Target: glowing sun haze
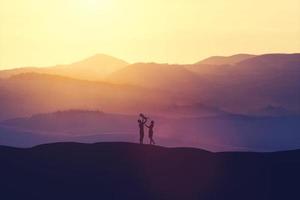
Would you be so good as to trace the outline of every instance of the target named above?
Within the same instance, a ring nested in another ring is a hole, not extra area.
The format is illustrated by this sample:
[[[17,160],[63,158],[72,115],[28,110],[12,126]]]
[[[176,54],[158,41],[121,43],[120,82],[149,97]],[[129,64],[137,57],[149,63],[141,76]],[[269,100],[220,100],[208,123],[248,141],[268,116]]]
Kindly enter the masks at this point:
[[[237,0],[50,0],[0,0],[0,69],[23,66],[43,66],[67,63],[73,62],[97,53],[109,54],[123,59],[130,62],[145,61],[150,61],[176,63],[193,63],[205,57],[215,55],[229,55],[239,53],[247,53],[258,54],[276,52],[300,52],[300,0],[275,1],[271,0],[253,0],[249,1]]]

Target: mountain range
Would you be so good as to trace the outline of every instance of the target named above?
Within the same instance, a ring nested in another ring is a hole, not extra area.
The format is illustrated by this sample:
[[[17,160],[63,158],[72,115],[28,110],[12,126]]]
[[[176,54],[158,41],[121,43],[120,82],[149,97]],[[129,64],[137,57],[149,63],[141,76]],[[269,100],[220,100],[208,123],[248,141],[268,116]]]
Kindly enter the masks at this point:
[[[8,78],[14,75],[25,73],[38,73],[55,75],[64,76],[77,79],[84,80],[98,81],[102,79],[113,72],[121,69],[130,64],[117,58],[103,54],[97,54],[93,56],[83,60],[66,65],[60,65],[49,67],[40,68],[36,67],[26,67],[0,71],[0,78]]]
[[[157,123],[157,138],[161,144],[169,146],[187,146],[204,148],[215,151],[241,150],[270,151],[299,148],[300,84],[300,54],[237,55],[228,57],[217,58],[213,57],[197,63],[184,65],[149,63],[139,63],[129,64],[122,60],[101,54],[69,65],[62,65],[44,68],[23,68],[0,71],[0,116],[1,144],[13,146],[28,147],[49,142],[64,141],[89,142],[104,141],[136,141],[136,113],[144,113],[152,117]]]
[[[129,64],[124,61],[100,54],[83,61],[64,66],[58,66],[50,68],[24,68],[0,71],[0,91],[1,113],[0,119],[7,119],[22,116],[29,116],[36,113],[53,112],[58,110],[77,109],[98,109],[110,112],[132,113],[138,111],[150,111],[157,113],[172,107],[183,107],[203,105],[231,113],[247,115],[266,116],[296,115],[300,113],[300,54],[268,54],[259,56],[239,55],[228,57],[229,60],[238,60],[238,63],[222,65],[192,64],[188,65],[176,65],[149,63],[143,63]],[[203,115],[200,111],[198,115]]]

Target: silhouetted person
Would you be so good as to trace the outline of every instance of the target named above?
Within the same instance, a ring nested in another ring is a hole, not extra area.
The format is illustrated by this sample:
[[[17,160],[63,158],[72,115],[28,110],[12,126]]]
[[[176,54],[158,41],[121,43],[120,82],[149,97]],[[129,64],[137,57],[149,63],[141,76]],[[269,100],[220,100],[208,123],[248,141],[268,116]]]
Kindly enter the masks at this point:
[[[144,134],[144,125],[146,124],[147,120],[147,119],[144,115],[142,117],[142,114],[141,113],[142,118],[144,119],[141,120],[140,118],[138,121],[139,126],[140,140],[140,144],[143,144]]]
[[[155,142],[153,138],[153,136],[154,130],[153,132],[154,126],[154,121],[152,120],[149,126],[145,124],[145,126],[149,128],[148,136],[149,136],[151,146],[153,144],[155,144]]]

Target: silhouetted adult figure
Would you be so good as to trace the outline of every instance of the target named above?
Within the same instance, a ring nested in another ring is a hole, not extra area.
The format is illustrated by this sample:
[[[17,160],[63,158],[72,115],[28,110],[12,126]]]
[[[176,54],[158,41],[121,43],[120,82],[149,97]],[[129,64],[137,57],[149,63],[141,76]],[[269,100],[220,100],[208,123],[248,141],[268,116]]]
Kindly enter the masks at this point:
[[[149,130],[148,134],[150,141],[150,145],[155,144],[155,142],[153,138],[153,136],[154,130],[153,132],[154,126],[154,121],[152,120],[149,126],[145,124],[145,126],[149,128]]]
[[[139,115],[143,118],[138,120],[139,128],[140,140],[140,144],[143,144],[144,134],[144,125],[146,124],[147,120],[147,118],[142,114]]]

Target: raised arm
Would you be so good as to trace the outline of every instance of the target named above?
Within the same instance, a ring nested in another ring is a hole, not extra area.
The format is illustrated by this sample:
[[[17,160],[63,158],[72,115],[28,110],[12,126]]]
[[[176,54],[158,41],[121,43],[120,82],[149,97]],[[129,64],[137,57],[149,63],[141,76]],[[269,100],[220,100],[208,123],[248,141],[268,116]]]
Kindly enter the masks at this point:
[[[146,118],[145,117],[142,121],[143,125],[144,124],[146,123],[148,119]]]

